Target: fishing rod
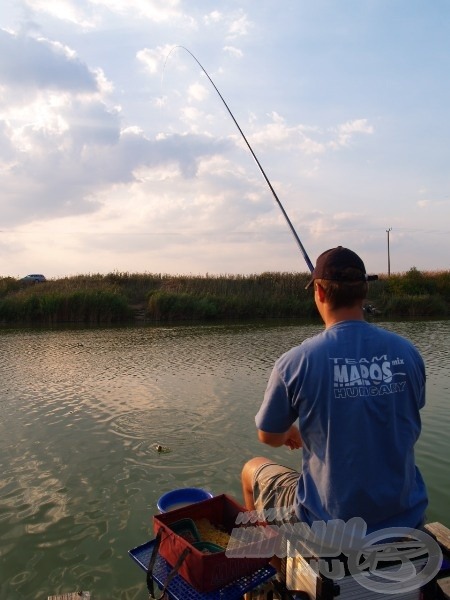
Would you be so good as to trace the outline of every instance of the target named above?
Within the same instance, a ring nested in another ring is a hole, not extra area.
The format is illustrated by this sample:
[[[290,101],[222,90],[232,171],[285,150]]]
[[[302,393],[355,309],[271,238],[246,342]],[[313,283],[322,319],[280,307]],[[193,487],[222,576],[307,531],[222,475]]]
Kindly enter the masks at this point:
[[[180,48],[186,51],[194,59],[206,76],[216,91],[240,133],[252,155],[272,193],[294,237],[306,263],[311,273],[313,272],[314,268],[312,263],[286,212],[273,187],[259,161],[246,137],[225,100],[207,71],[191,51],[185,47],[180,45],[175,47],[169,52],[164,65],[164,69],[171,52],[177,48]]]

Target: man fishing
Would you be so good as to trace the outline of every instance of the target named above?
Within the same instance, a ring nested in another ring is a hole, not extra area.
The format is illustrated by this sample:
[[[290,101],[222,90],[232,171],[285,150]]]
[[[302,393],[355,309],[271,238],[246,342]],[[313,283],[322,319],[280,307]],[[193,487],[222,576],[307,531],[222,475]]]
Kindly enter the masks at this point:
[[[325,325],[325,330],[288,351],[276,361],[268,383],[263,402],[255,418],[259,440],[273,447],[287,446],[292,449],[303,448],[301,472],[295,471],[262,457],[253,458],[245,464],[242,473],[243,494],[246,507],[266,515],[277,515],[277,521],[301,521],[311,526],[313,522],[360,517],[367,525],[367,533],[391,527],[419,528],[423,525],[428,493],[414,459],[414,447],[421,430],[420,410],[425,404],[425,371],[423,359],[412,343],[399,335],[365,322],[363,312],[363,302],[367,295],[369,277],[360,256],[340,246],[320,254],[307,288],[313,288],[315,303]]]
[[[420,433],[420,411],[425,401],[425,372],[423,360],[413,345],[402,337],[366,323],[363,316],[363,302],[367,294],[369,278],[362,259],[350,250],[340,247],[325,251],[318,259],[314,268],[286,212],[253,150],[225,100],[204,67],[187,48],[181,47],[193,57],[212,84],[247,145],[286,220],[312,275],[309,287],[313,286],[316,305],[325,324],[325,331],[289,351],[276,362],[269,381],[263,403],[256,417],[259,440],[273,447],[286,445],[292,449],[303,447],[302,473],[275,464],[265,458],[257,457],[245,464],[242,473],[243,494],[247,508],[262,511],[276,509],[308,524],[335,519],[348,520],[356,515],[366,521],[368,532],[390,526],[417,527],[422,524],[427,501],[425,485],[414,461],[414,445]]]

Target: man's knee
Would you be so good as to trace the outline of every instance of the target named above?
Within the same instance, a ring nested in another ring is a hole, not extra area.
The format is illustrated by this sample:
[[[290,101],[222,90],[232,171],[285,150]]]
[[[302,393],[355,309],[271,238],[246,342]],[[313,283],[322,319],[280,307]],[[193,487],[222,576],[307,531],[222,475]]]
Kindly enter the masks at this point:
[[[266,463],[271,462],[267,458],[261,457],[254,457],[245,463],[242,469],[241,476],[242,482],[252,484],[255,471],[261,466]]]

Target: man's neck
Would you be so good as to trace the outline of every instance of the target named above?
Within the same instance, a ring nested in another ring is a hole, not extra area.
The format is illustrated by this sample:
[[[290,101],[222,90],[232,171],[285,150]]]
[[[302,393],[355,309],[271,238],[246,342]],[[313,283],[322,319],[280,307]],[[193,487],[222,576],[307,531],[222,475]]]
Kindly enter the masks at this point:
[[[326,310],[323,317],[326,329],[340,322],[353,320],[357,320],[364,321],[364,315],[362,307],[358,306],[356,307],[346,308],[346,307],[333,310]]]

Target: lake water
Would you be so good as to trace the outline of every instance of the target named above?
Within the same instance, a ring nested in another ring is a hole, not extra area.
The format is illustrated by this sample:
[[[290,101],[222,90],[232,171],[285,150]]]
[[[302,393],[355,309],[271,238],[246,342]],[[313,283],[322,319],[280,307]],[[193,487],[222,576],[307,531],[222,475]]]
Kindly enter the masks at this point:
[[[255,455],[265,454],[292,466],[298,466],[300,453],[263,447],[256,439],[253,417],[259,406],[272,365],[278,355],[322,329],[320,324],[287,324],[279,323],[196,326],[147,326],[101,329],[0,330],[1,381],[0,412],[0,600],[46,600],[48,595],[89,589],[96,600],[146,599],[145,575],[128,556],[126,551],[152,538],[152,519],[158,498],[166,491],[183,486],[205,487],[215,494],[229,493],[241,501],[240,472],[243,462]],[[379,323],[410,338],[423,354],[427,370],[427,405],[423,412],[423,434],[417,446],[417,460],[426,480],[430,496],[429,521],[438,520],[449,526],[450,491],[448,478],[450,457],[449,414],[450,321]],[[157,452],[156,444],[169,448],[171,452]]]

